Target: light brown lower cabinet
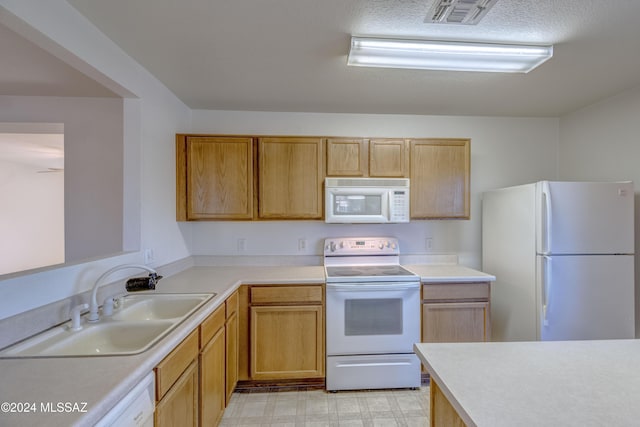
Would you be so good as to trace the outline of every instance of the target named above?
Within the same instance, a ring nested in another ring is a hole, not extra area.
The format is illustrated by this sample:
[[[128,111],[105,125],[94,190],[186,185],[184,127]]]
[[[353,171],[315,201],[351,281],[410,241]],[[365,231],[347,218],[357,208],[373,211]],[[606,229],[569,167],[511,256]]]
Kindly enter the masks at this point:
[[[238,331],[238,294],[236,291],[232,296],[228,298],[225,305],[226,309],[225,334],[226,346],[225,344],[226,354],[226,359],[225,363],[226,367],[225,384],[226,391],[225,402],[226,407],[229,403],[233,392],[237,384],[238,378],[238,346],[239,342]]]
[[[422,342],[476,342],[489,341],[491,332],[490,311],[490,286],[488,282],[479,282],[477,283],[436,283],[423,285],[422,324]]]
[[[299,380],[322,381],[325,373],[324,320],[324,289],[322,285],[252,285],[241,287],[238,313],[240,348],[244,350],[239,354],[240,362],[239,378],[245,382],[269,380],[276,381]]]
[[[443,394],[438,385],[435,381],[431,380],[430,385],[430,427],[466,427],[466,425],[444,394]]]
[[[200,399],[199,403],[200,411],[200,426],[217,426],[222,418],[226,403],[225,374],[225,337],[224,318],[223,322],[210,340],[202,349],[200,353]],[[224,307],[220,307],[222,311],[224,314]]]
[[[251,368],[252,378],[256,380],[277,379],[311,378],[324,376],[324,352],[323,337],[324,321],[322,311],[322,306],[259,306],[251,308]]]
[[[168,355],[156,366],[156,397],[155,426],[168,427],[198,426],[198,392],[199,386],[198,365],[199,338],[197,329],[186,338]]]
[[[198,379],[198,366],[195,359],[178,379],[171,389],[167,393],[157,404],[155,412],[155,427],[184,426],[197,426],[197,419]]]
[[[156,399],[155,426],[218,426],[237,382],[238,360],[237,293],[234,293],[210,315],[161,362],[156,367]]]

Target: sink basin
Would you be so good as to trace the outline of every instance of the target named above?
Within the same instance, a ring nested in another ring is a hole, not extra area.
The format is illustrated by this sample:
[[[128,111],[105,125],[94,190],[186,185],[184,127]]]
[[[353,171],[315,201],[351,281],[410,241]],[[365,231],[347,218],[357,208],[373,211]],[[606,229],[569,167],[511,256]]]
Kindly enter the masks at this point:
[[[121,304],[121,308],[116,310],[111,317],[112,319],[133,321],[156,320],[172,319],[187,316],[193,311],[199,307],[202,303],[210,298],[211,294],[181,294],[179,295],[165,294],[156,295],[148,294],[142,295],[128,295],[122,298]]]
[[[128,322],[107,322],[88,325],[79,331],[72,331],[66,328],[62,327],[41,339],[29,340],[22,345],[18,345],[7,350],[5,356],[28,356],[32,357],[114,355],[123,354],[133,354],[144,351],[165,335],[175,323],[166,321],[140,323]]]
[[[76,331],[71,330],[68,325],[58,326],[12,346],[0,352],[1,358],[40,357],[65,357],[129,355],[143,352],[149,349],[216,294],[137,294],[121,297],[121,305],[112,316],[104,316],[99,322],[93,323],[82,322],[83,329]]]

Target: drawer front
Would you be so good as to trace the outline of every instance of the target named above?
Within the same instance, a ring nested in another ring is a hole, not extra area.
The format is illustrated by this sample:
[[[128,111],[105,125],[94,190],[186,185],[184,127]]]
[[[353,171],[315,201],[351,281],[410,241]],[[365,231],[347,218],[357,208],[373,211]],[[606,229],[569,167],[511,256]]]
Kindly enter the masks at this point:
[[[267,304],[308,303],[322,304],[323,300],[323,290],[321,285],[306,285],[304,286],[252,286],[250,290],[250,300],[252,305]]]
[[[226,311],[226,318],[228,319],[233,313],[237,312],[238,308],[238,293],[237,291],[232,294],[232,295],[228,297],[225,303]]]
[[[161,399],[192,362],[197,358],[199,351],[199,343],[198,330],[196,329],[184,340],[168,355],[156,366],[156,395],[157,401]]]
[[[224,327],[225,321],[225,305],[223,304],[216,309],[210,316],[201,323],[200,330],[200,346],[203,348],[211,339],[217,332],[220,328]]]
[[[475,283],[441,283],[423,284],[423,300],[427,301],[442,300],[489,300],[490,294],[490,286],[488,282],[479,282]]]

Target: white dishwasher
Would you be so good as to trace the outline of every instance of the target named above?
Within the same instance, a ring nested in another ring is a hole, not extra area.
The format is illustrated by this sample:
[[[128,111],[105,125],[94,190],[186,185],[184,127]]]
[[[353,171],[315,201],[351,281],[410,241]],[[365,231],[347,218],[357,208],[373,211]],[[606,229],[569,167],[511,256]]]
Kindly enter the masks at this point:
[[[154,421],[155,397],[155,374],[151,372],[108,412],[95,426],[98,427],[153,427]]]

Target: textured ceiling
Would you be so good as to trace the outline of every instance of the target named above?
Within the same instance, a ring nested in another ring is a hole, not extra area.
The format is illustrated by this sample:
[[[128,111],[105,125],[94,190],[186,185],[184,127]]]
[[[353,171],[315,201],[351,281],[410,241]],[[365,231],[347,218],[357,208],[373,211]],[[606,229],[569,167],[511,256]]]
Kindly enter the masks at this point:
[[[160,80],[190,107],[206,109],[321,112],[524,116],[559,116],[640,84],[639,24],[640,0],[499,0],[479,24],[467,26],[423,23],[434,0],[191,0],[169,1],[145,0],[68,0],[72,5]],[[554,58],[529,74],[503,74],[447,72],[346,67],[351,34],[363,36],[385,36],[432,39],[548,44],[554,44]]]

